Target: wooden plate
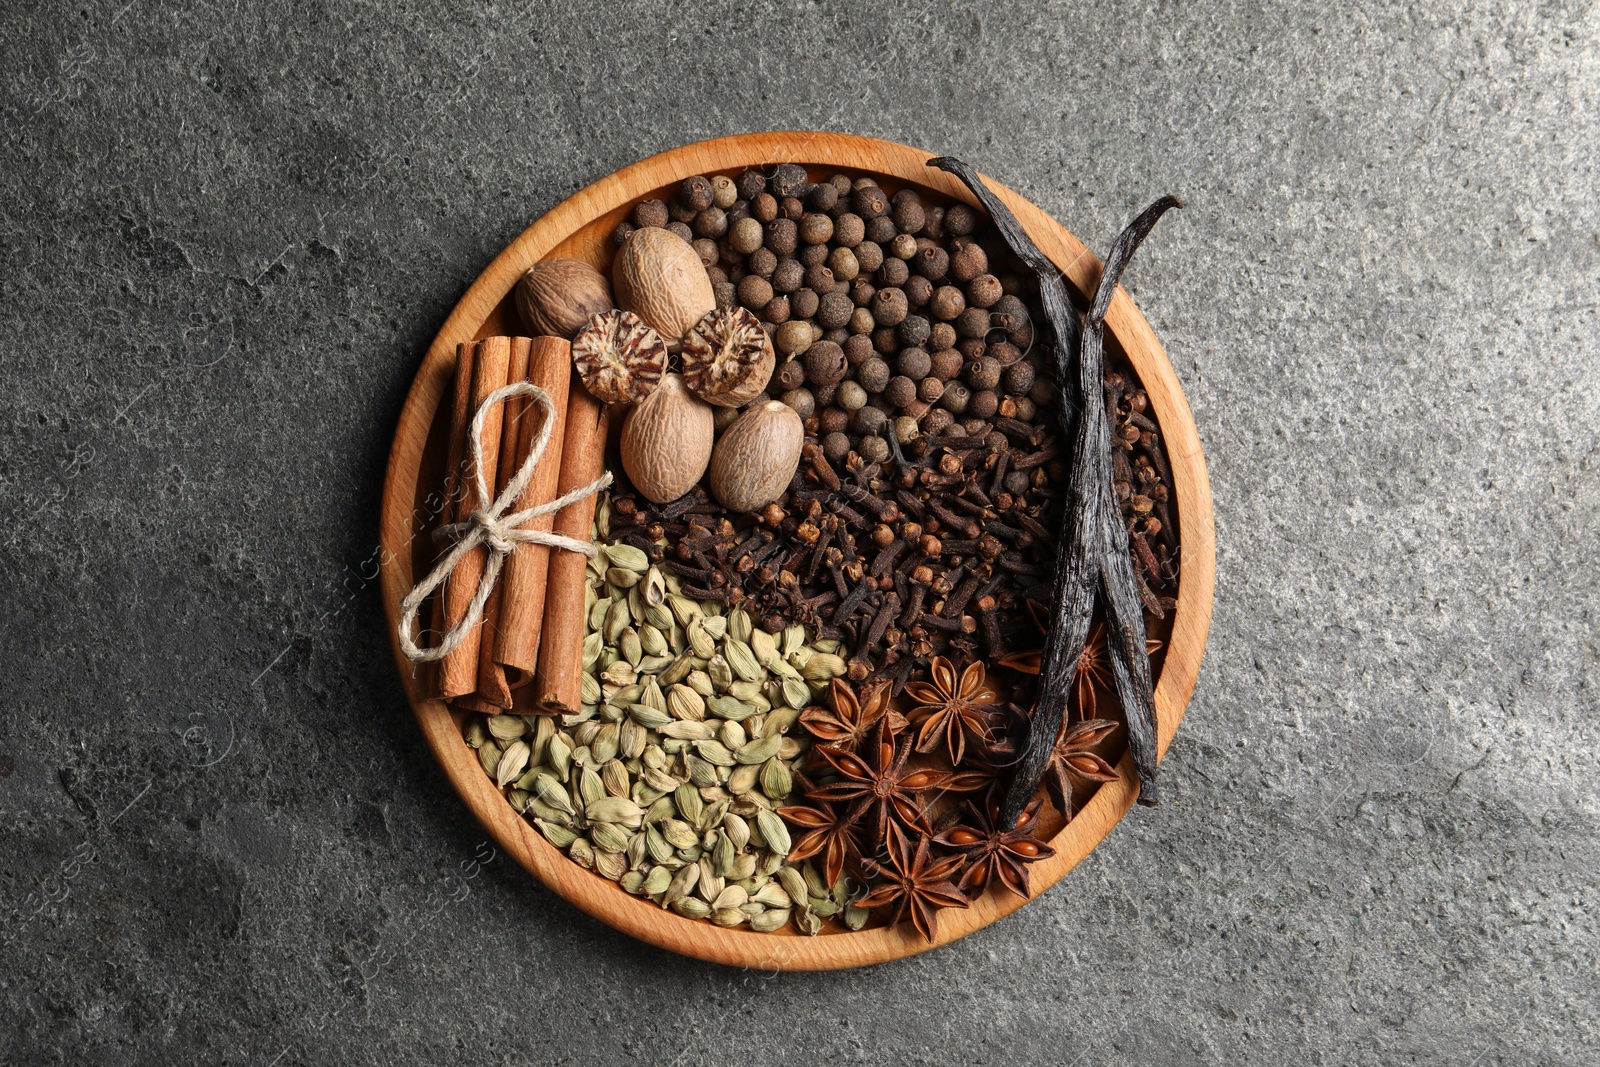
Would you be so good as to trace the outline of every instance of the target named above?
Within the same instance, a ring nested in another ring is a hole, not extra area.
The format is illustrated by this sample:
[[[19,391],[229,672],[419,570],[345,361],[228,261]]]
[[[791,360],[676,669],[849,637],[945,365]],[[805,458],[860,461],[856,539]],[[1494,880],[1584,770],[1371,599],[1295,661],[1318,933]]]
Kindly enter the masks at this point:
[[[401,600],[433,553],[429,496],[443,484],[443,439],[450,416],[440,408],[450,389],[456,344],[478,337],[519,332],[511,297],[514,284],[530,265],[549,256],[574,256],[606,269],[611,256],[610,233],[639,197],[664,195],[685,177],[790,162],[806,164],[817,179],[840,170],[879,177],[890,190],[908,181],[948,198],[975,201],[953,177],[925,166],[930,154],[900,144],[832,133],[776,132],[742,135],[686,145],[625,167],[573,195],[530,226],[495,259],[462,297],[425,355],[405,404],[392,447],[381,512],[382,585],[392,644]],[[623,932],[671,951],[723,964],[778,970],[821,970],[861,966],[912,955],[960,938],[1014,911],[1026,902],[993,890],[964,910],[945,910],[939,917],[937,942],[928,945],[910,926],[831,932],[815,937],[725,929],[668,912],[570,861],[516,813],[483,772],[475,754],[463,741],[460,717],[422,690],[424,677],[395,648],[401,679],[424,736],[464,801],[504,851],[573,905]],[[1176,377],[1150,326],[1120,288],[1107,316],[1108,350],[1120,349],[1133,364],[1164,434],[1176,495],[1181,547],[1180,582],[1171,636],[1155,691],[1161,752],[1171,742],[1195,683],[1209,626],[1215,566],[1212,504],[1207,475],[1192,417]],[[1031,867],[1034,894],[1044,892],[1086,856],[1130,807],[1138,791],[1128,758],[1123,757],[1120,782],[1105,784],[1052,841],[1056,855]],[[1100,272],[1100,261],[1059,224],[1017,194],[988,181],[1079,294],[1091,292]]]

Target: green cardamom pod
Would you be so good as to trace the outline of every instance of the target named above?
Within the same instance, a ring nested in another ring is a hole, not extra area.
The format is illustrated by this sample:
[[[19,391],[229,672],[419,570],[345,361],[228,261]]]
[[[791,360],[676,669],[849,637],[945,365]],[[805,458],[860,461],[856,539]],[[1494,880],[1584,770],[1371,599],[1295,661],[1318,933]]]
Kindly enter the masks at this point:
[[[775,853],[786,855],[791,851],[792,844],[789,832],[783,820],[771,811],[763,809],[756,813],[757,824],[769,848]]]
[[[535,825],[540,831],[550,844],[560,849],[568,849],[577,839],[577,835],[569,829],[559,824],[536,818]]]
[[[780,759],[772,758],[762,765],[760,772],[760,783],[762,791],[766,796],[775,801],[782,801],[787,798],[793,787],[792,773],[788,765]]]

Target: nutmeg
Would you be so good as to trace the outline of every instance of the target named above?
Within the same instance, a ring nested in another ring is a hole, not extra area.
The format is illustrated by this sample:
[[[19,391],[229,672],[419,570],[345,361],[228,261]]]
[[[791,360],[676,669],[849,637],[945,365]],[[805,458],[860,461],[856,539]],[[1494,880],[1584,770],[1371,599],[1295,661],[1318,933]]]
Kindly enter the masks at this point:
[[[716,306],[714,292],[705,268],[689,244],[668,230],[646,227],[631,234],[617,253],[613,268],[613,280],[618,304],[637,315],[661,336],[670,349],[676,349],[684,333]]]
[[[791,406],[775,401],[767,401],[748,410],[722,435],[711,457],[710,488],[717,500],[732,511],[744,512],[757,510],[777,500],[788,487],[798,467],[804,436],[801,418]]]
[[[628,412],[622,427],[619,450],[623,467],[637,491],[655,503],[668,503],[689,491],[705,472],[712,453],[715,417],[713,408],[691,392],[680,375],[671,372],[663,377],[659,386]]]
[[[571,340],[594,316],[613,308],[610,288],[600,272],[587,263],[572,258],[558,257],[534,264],[517,284],[516,302],[522,321],[531,334],[555,336]]]
[[[684,378],[691,389],[709,403],[723,407],[736,408],[752,400],[766,387],[775,366],[775,354],[771,341],[755,316],[743,307],[712,311],[684,335],[682,347]],[[740,286],[753,280],[748,276]]]

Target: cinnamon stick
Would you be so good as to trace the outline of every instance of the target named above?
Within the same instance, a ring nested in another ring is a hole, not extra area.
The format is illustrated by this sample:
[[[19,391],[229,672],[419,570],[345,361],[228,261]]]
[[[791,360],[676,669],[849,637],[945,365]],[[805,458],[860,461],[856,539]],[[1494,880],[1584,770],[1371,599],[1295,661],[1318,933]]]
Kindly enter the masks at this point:
[[[490,393],[506,384],[511,348],[510,337],[491,337],[477,341],[470,354],[473,361],[471,398],[467,418],[468,424]],[[480,625],[467,634],[464,640],[440,662],[440,696],[447,700],[471,695],[477,688],[482,629]],[[464,617],[487,565],[488,547],[480,546],[463,556],[444,584],[445,630],[452,627]],[[497,406],[488,412],[482,425],[481,446],[483,477],[486,487],[494,486],[503,425],[503,407]],[[466,469],[456,521],[461,521],[493,501],[479,499],[476,473]],[[458,348],[458,360],[466,357]]]
[[[476,341],[457,345],[457,357],[453,385],[450,433],[447,444],[447,460],[444,499],[439,518],[441,526],[459,521],[460,501],[466,482],[466,439],[471,413],[471,393]],[[445,597],[443,591],[433,600],[432,629],[437,635],[447,632]]]
[[[506,672],[496,658],[495,652],[503,620],[506,572],[503,570],[485,605],[478,663],[476,698],[470,701],[474,710],[493,713],[511,708],[512,698]],[[514,397],[504,403],[499,453],[493,488],[497,498],[506,488],[526,454],[525,446],[520,448],[527,397]],[[526,380],[531,341],[527,338],[513,336],[511,340],[506,385]]]
[[[546,598],[535,685],[536,702],[541,710],[570,714],[578,711],[581,703],[582,645],[585,628],[585,605],[586,557],[576,552],[556,551],[550,557],[546,588]],[[607,409],[582,387],[569,389],[561,463],[556,491],[557,496],[592,482],[602,474],[608,423]],[[590,538],[597,498],[593,494],[562,509],[555,517],[553,532],[586,540]]]

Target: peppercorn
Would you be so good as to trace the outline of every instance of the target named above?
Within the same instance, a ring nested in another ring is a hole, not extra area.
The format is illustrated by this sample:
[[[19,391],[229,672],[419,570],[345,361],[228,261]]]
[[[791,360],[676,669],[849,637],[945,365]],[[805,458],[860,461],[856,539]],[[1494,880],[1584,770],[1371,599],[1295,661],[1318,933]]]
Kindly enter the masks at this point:
[[[735,285],[728,281],[713,281],[714,302],[717,308],[726,309],[737,305],[737,294]]]
[[[993,323],[1005,331],[1007,340],[1021,348],[1027,348],[1031,344],[1033,333],[1031,317],[1025,305],[1017,296],[1008,295],[1001,298],[992,308]]]
[[[848,365],[841,347],[833,342],[822,340],[811,344],[806,351],[804,357],[807,381],[817,386],[836,384],[843,378],[848,369]]]
[[[834,230],[834,226],[832,218],[825,214],[813,213],[804,216],[799,225],[799,232],[801,240],[808,244],[824,244],[832,238]]]
[[[665,227],[670,220],[666,204],[658,199],[645,199],[635,205],[632,214],[632,221],[637,228],[659,227]]]
[[[784,295],[774,295],[762,309],[760,315],[764,321],[774,324],[781,324],[788,321],[791,316],[791,308],[789,298]]]
[[[915,347],[910,347],[901,351],[896,361],[896,370],[898,374],[908,377],[915,381],[925,378],[929,375],[931,368],[931,358],[925,350]]]
[[[803,283],[803,269],[797,261],[791,258],[783,258],[778,261],[770,279],[775,292],[782,293],[790,293],[799,288]]]
[[[978,221],[977,212],[971,207],[965,204],[957,203],[946,209],[943,222],[945,233],[951,236],[963,236],[972,233],[976,228]]]
[[[986,356],[966,364],[964,377],[967,383],[975,390],[993,389],[999,384],[1002,368],[998,361],[990,357]]]
[[[777,200],[769,194],[761,193],[751,201],[749,209],[750,215],[763,223],[769,223],[777,219],[779,210]]]
[[[835,278],[841,282],[850,282],[858,276],[860,271],[858,262],[854,254],[849,248],[837,247],[830,252],[827,263]]]
[[[910,314],[897,327],[899,339],[903,346],[914,347],[919,347],[925,344],[929,338],[930,328],[928,320],[920,315]]]
[[[941,246],[931,244],[921,249],[911,262],[914,272],[931,281],[938,281],[946,277],[949,265],[949,255]]]
[[[872,332],[874,350],[883,355],[891,355],[899,350],[900,346],[895,329],[890,327],[879,327]]]
[[[858,277],[850,284],[849,293],[852,304],[859,308],[869,307],[877,289],[865,277]],[[837,269],[835,273],[837,278]]]
[[[827,212],[835,206],[839,198],[838,190],[827,182],[821,182],[811,187],[805,198],[809,206],[816,211]]]
[[[892,286],[879,289],[874,295],[871,311],[875,320],[880,326],[889,327],[896,326],[904,320],[908,312],[908,303],[903,290]]]
[[[797,197],[784,197],[779,202],[780,216],[798,222],[805,216],[805,209],[802,200]]]
[[[815,402],[813,394],[805,388],[796,388],[786,391],[781,398],[781,402],[790,407],[803,419],[809,419],[815,411]]]
[[[1022,350],[1015,346],[1009,341],[996,341],[990,345],[986,353],[1002,366],[1010,366],[1022,359]],[[1021,392],[1027,392],[1026,388]]]
[[[848,327],[850,333],[858,335],[868,335],[876,328],[876,323],[870,311],[865,307],[858,307],[852,314]]]
[[[771,190],[775,196],[782,198],[802,196],[808,189],[811,182],[803,166],[791,163],[779,164],[774,170],[770,183]]]
[[[919,275],[912,275],[906,282],[903,287],[911,307],[924,307],[932,297],[933,285],[929,280]]]
[[[955,377],[961,372],[964,361],[962,354],[953,348],[944,348],[932,352],[930,373],[942,380],[949,380]]]
[[[704,237],[694,239],[691,245],[703,266],[710,268],[716,264],[720,256],[720,251],[715,241]]]
[[[892,219],[886,216],[881,216],[866,220],[865,233],[866,238],[880,244],[886,244],[891,241],[897,232]]]
[[[761,311],[774,296],[770,282],[756,274],[748,274],[738,284],[738,294],[741,304],[752,311]]]
[[[694,238],[694,233],[688,225],[681,221],[673,221],[668,223],[665,227],[667,231],[672,233],[686,243],[691,242]]]
[[[764,235],[762,224],[753,218],[740,220],[733,225],[727,236],[729,247],[736,253],[747,255],[761,247]]]
[[[792,314],[799,319],[809,319],[817,312],[819,300],[817,293],[809,288],[801,288],[792,293],[790,297]]]
[[[752,200],[764,191],[766,184],[766,178],[761,171],[753,169],[745,169],[734,182],[740,197],[747,200]]]
[[[967,405],[967,414],[978,419],[990,419],[996,414],[998,407],[998,396],[993,390],[983,389],[972,393]]]
[[[955,327],[959,335],[965,338],[982,339],[991,327],[990,311],[980,308],[969,308],[960,315],[955,322]]]
[[[765,227],[764,240],[767,247],[780,257],[793,255],[798,245],[798,237],[797,226],[792,220],[780,218],[767,223]]]
[[[965,299],[960,289],[951,285],[937,287],[930,301],[930,310],[934,317],[941,320],[953,320],[965,310]]]
[[[791,297],[791,312],[799,317],[781,325],[774,336],[774,343],[779,353],[790,355],[805,351],[812,344],[812,323],[803,320],[810,317],[799,312],[796,300]]]
[[[944,390],[940,400],[941,406],[957,415],[964,414],[970,399],[971,391],[967,386],[958,381],[952,381]]]
[[[884,260],[877,273],[877,279],[880,285],[887,287],[901,287],[908,281],[910,275],[909,268],[904,261],[892,257]]]
[[[892,213],[895,224],[902,233],[915,234],[921,231],[926,221],[924,209],[921,199],[915,190],[907,187],[896,193],[893,199],[893,208]]]
[[[842,346],[847,358],[847,362],[854,366],[863,364],[874,356],[869,336],[853,335]]]
[[[1015,396],[1022,396],[1030,393],[1036,381],[1036,372],[1033,364],[1023,361],[1018,361],[1004,368],[1003,377],[1005,391]]]
[[[777,369],[773,379],[783,388],[787,390],[797,389],[804,385],[805,379],[805,371],[803,362],[798,359],[790,358]]]
[[[885,401],[898,409],[902,409],[917,398],[915,381],[907,375],[897,375],[888,382],[882,392]]]
[[[820,297],[818,309],[815,316],[816,322],[825,329],[829,330],[844,327],[849,321],[855,309],[849,295],[836,287],[834,291],[823,293]]]
[[[924,433],[930,436],[938,436],[943,434],[950,428],[954,421],[954,415],[942,408],[936,408],[930,410],[922,419],[920,424]]]

